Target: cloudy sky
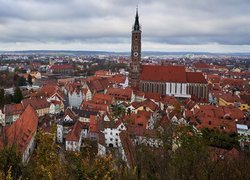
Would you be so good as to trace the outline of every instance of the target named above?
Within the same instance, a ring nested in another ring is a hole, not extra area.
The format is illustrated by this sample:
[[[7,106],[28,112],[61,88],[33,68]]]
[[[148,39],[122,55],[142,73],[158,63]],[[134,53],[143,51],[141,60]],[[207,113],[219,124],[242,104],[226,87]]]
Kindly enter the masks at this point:
[[[94,50],[129,51],[130,47],[132,25],[134,21],[135,11],[138,0],[0,0],[0,50],[27,50],[31,49],[38,50],[42,49],[46,50]],[[139,7],[140,22],[142,26],[142,46],[143,50],[163,51],[195,51],[218,52],[250,52],[250,0],[140,0]]]

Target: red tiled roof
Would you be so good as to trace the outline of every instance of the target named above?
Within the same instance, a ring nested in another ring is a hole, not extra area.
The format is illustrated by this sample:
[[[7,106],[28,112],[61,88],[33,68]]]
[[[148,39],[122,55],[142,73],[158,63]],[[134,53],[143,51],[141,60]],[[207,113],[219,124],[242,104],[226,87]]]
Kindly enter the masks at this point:
[[[155,111],[158,107],[157,103],[156,105],[152,100],[147,99],[147,100],[140,102],[140,106],[147,107],[153,111]]]
[[[168,66],[150,65],[146,65],[142,66],[142,72],[140,78],[140,80],[145,81],[167,82],[186,83],[207,83],[206,79],[205,78],[202,73],[198,72],[186,72],[185,67],[186,66]]]
[[[23,107],[27,107],[29,104],[32,105],[32,106],[35,110],[49,108],[50,106],[49,102],[45,99],[47,98],[39,97],[31,97],[27,99],[23,99],[21,102],[21,105],[22,103]]]
[[[76,122],[77,118],[77,115],[69,108],[67,108],[64,113],[63,119],[68,116],[73,120],[75,120]]]
[[[124,131],[123,131],[119,134],[122,146],[127,160],[127,162],[130,168],[132,168],[136,165],[135,160],[136,160],[135,157],[135,150],[132,142],[130,138],[129,137],[128,133]]]
[[[121,74],[116,74],[118,75],[115,75],[109,78],[109,81],[112,83],[124,83],[126,79],[126,76]]]
[[[167,96],[167,95],[163,97],[162,100],[163,103],[168,105],[172,105],[179,104],[178,100],[173,96]]]
[[[150,81],[167,82],[176,82],[185,83],[187,82],[186,75],[185,67],[183,66],[168,66],[150,65],[143,65],[142,68],[142,72],[140,78],[140,80],[146,81]]]
[[[204,76],[201,72],[186,72],[187,78],[187,82],[192,83],[208,84],[207,83],[207,82]]]
[[[87,81],[88,86],[92,92],[98,92],[103,91],[108,88],[110,84],[107,78],[99,78],[97,77],[93,79],[89,79],[88,83]]]
[[[31,105],[28,105],[24,111],[18,119],[10,126],[6,128],[6,130],[7,144],[10,145],[16,144],[21,152],[23,153],[26,149],[30,141],[37,129],[38,123],[38,118],[35,111]]]
[[[107,91],[106,95],[107,94],[108,94],[114,97],[116,99],[123,100],[127,101],[125,100],[131,100],[133,91],[132,89],[128,88],[123,89],[119,88],[108,88]]]
[[[196,62],[198,63],[194,63],[193,66],[197,69],[208,69],[211,67],[209,65],[203,62]]]
[[[221,77],[219,75],[209,74],[207,75],[207,79],[211,81],[213,83],[220,83]]]
[[[128,125],[128,129],[130,132],[130,133],[139,135],[140,134],[142,133],[143,134],[146,129],[148,122],[148,117],[141,114],[129,114],[131,115],[124,116],[124,120],[127,124]]]
[[[43,85],[40,91],[40,92],[45,94],[48,95],[53,95],[53,94],[57,89],[58,88],[56,84],[45,84],[47,85]]]
[[[8,104],[4,106],[4,112],[6,116],[17,115],[22,113],[24,109],[21,103],[17,104]]]
[[[66,141],[77,141],[77,143],[80,139],[82,128],[84,124],[83,122],[77,121],[74,125],[73,129],[70,131],[66,137]]]
[[[89,131],[92,133],[97,133],[98,131],[98,125],[97,116],[91,115],[90,116]]]
[[[235,95],[231,93],[222,93],[220,94],[219,94],[218,98],[220,98],[226,101],[226,102],[233,103],[238,102],[242,102],[242,101],[239,96]]]
[[[73,69],[73,66],[69,64],[64,64],[62,65],[54,65],[49,68],[54,70],[58,69]]]
[[[82,108],[91,109],[99,111],[108,111],[109,109],[107,104],[99,103],[92,100],[88,101],[84,101],[81,105]]]
[[[58,94],[59,98],[63,98],[62,99],[64,98],[64,94],[59,88],[57,85],[58,84],[47,84],[43,86],[42,87],[38,93],[38,95],[47,95],[45,96],[50,97],[54,95],[54,94]]]
[[[113,101],[113,97],[112,96],[107,94],[103,94],[95,93],[92,99],[94,101],[97,103],[99,103],[111,105]]]
[[[223,131],[229,133],[236,133],[236,123],[235,121],[222,119],[216,118],[201,118],[203,119],[199,119],[201,120],[200,124],[197,125],[196,128],[201,129],[207,128],[210,129],[215,129],[221,131]]]
[[[99,70],[95,72],[95,76],[102,77],[106,77],[110,75],[111,74],[107,71],[103,70]]]
[[[161,95],[158,93],[145,93],[145,98],[154,100],[156,102],[160,102],[161,98]]]

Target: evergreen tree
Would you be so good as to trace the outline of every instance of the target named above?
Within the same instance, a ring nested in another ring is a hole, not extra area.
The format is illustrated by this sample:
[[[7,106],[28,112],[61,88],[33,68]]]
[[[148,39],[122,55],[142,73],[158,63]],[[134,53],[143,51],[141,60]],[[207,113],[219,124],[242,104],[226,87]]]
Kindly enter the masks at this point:
[[[11,176],[14,178],[12,179],[17,179],[21,177],[22,173],[23,166],[22,161],[21,155],[15,145],[11,146],[7,146],[0,150],[0,178],[3,179],[7,179],[7,177]]]
[[[26,79],[23,77],[18,77],[17,80],[17,86],[25,86],[26,84]]]
[[[29,73],[28,78],[28,80],[27,80],[30,85],[32,86],[33,82],[32,81],[32,77]]]
[[[2,108],[3,107],[5,103],[4,98],[5,94],[4,89],[0,89],[0,108]]]
[[[6,94],[4,98],[4,105],[7,104],[9,104],[13,102],[13,95],[9,94]]]
[[[17,86],[14,91],[14,95],[13,100],[15,103],[20,103],[22,101],[23,97],[21,89]]]

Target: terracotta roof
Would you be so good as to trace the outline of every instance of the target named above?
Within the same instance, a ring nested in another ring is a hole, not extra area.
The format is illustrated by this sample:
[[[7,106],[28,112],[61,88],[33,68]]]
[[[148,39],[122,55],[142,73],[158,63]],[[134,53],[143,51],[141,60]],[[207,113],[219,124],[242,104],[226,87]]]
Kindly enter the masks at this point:
[[[63,119],[68,116],[71,118],[71,119],[76,121],[78,116],[77,116],[73,110],[69,108],[67,108],[64,113],[64,115],[62,119]]]
[[[216,118],[201,118],[199,123],[201,123],[196,126],[196,128],[201,129],[207,128],[210,129],[215,129],[221,131],[223,131],[229,133],[236,133],[237,129],[236,128],[236,123],[235,121],[222,119]]]
[[[51,94],[58,88],[57,85],[58,84],[46,84],[42,86],[41,91],[45,93]]]
[[[209,65],[203,62],[196,62],[198,63],[194,63],[193,66],[197,69],[208,69],[211,67]]]
[[[134,94],[137,96],[144,97],[145,95],[145,93],[141,91],[137,91],[139,90],[135,91],[134,90]]]
[[[21,104],[22,104],[24,108],[28,106],[29,104],[32,105],[32,106],[35,110],[48,108],[50,107],[50,103],[45,99],[47,98],[41,97],[31,97],[27,99],[23,99],[21,102]]]
[[[97,103],[106,104],[111,105],[113,101],[113,97],[112,96],[107,94],[103,94],[95,93],[92,99],[94,101]]]
[[[229,118],[233,120],[240,120],[244,118],[244,114],[240,109],[232,107],[215,106],[209,105],[199,105],[200,109],[195,110],[195,116],[213,117],[219,118],[221,119],[225,118],[229,119]]]
[[[6,128],[6,130],[7,144],[10,145],[16,144],[17,145],[19,150],[23,153],[26,149],[30,141],[37,129],[38,123],[38,118],[35,111],[31,105],[28,105],[24,111],[21,115],[13,124]]]
[[[221,77],[219,75],[209,74],[207,75],[207,79],[213,83],[220,83]]]
[[[140,78],[140,80],[146,81],[150,81],[167,82],[176,82],[185,83],[187,82],[186,75],[185,67],[183,66],[168,66],[150,65],[143,65],[142,68],[142,72]]]
[[[126,122],[128,129],[128,130],[131,134],[138,135],[142,135],[146,129],[146,128],[148,124],[148,119],[150,119],[146,116],[141,114],[129,114],[131,115],[124,116],[124,122]]]
[[[84,124],[83,122],[77,121],[74,125],[73,129],[68,133],[66,137],[66,141],[76,141],[78,142],[80,140],[82,128]]]
[[[97,115],[98,113],[98,112],[93,110],[87,109],[82,110],[80,109],[73,109],[73,112],[80,117],[89,118],[90,118],[91,115]]]
[[[110,76],[110,75],[109,71],[101,70],[99,70],[95,72],[95,76],[101,77],[105,77]]]
[[[122,146],[127,160],[127,162],[130,168],[132,168],[136,165],[135,160],[136,162],[135,155],[135,150],[132,142],[128,134],[124,131],[123,131],[119,134]]]
[[[207,84],[207,82],[204,76],[201,72],[186,72],[187,82],[190,83],[194,83]]]
[[[91,91],[92,92],[99,92],[103,91],[108,88],[110,84],[107,78],[96,78],[98,79],[90,80],[88,81],[87,84]]]
[[[147,107],[153,111],[153,112],[157,110],[158,106],[158,105],[151,100],[149,99],[146,100],[141,102],[140,101],[140,106]]]
[[[108,104],[104,104],[91,100],[89,101],[84,101],[81,105],[82,109],[91,109],[97,111],[109,111],[109,106]]]
[[[167,82],[188,83],[207,83],[206,79],[205,78],[202,73],[198,72],[186,72],[185,67],[186,66],[168,66],[150,65],[143,65],[142,68],[142,74],[141,72],[140,80],[145,81],[165,82]]]
[[[97,116],[91,115],[90,116],[89,131],[92,133],[97,133],[98,131],[98,123]]]
[[[118,75],[115,75],[109,78],[109,80],[110,82],[115,84],[124,83],[126,79],[126,76],[121,74],[116,74]]]
[[[160,102],[161,100],[161,95],[158,93],[147,93],[149,92],[145,93],[145,98],[154,100],[156,102]]]
[[[49,68],[53,70],[62,69],[73,69],[73,66],[69,64],[64,64],[62,65],[54,65]]]
[[[167,105],[172,105],[179,104],[178,100],[173,96],[169,96],[165,95],[167,96],[163,96],[162,101],[161,99],[162,103],[163,103]]]
[[[196,102],[191,99],[187,98],[189,99],[186,99],[184,100],[183,105],[184,105],[186,109],[190,110],[194,108],[197,104]]]
[[[226,102],[233,103],[238,102],[242,102],[242,101],[239,96],[235,95],[234,95],[231,93],[222,93],[217,97],[220,98],[226,101]]]
[[[116,99],[121,100],[126,100],[124,101],[131,100],[133,92],[134,91],[130,88],[124,88],[126,89],[118,88],[108,88],[106,94],[108,94],[112,96]]]
[[[229,133],[233,133],[236,132],[236,120],[240,120],[244,119],[244,115],[242,111],[237,108],[230,107],[224,107],[218,106],[218,107],[210,105],[204,105],[199,107],[201,108],[199,109],[195,109],[193,118],[194,116],[196,122],[197,128],[201,129],[203,128],[216,129],[220,131],[224,131]]]
[[[22,113],[24,109],[21,103],[17,104],[8,104],[4,106],[4,112],[6,116],[8,116],[17,115]]]

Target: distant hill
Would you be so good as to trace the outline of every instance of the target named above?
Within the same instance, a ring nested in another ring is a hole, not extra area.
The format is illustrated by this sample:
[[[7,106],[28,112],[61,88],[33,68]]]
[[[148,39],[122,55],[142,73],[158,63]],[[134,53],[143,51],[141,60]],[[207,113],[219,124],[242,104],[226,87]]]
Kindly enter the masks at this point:
[[[61,56],[65,55],[74,56],[79,56],[83,55],[87,56],[100,55],[114,55],[129,56],[130,54],[130,52],[121,52],[101,51],[81,51],[61,50],[28,50],[26,51],[0,51],[0,54],[17,54],[30,55],[34,54],[47,55],[56,55]],[[152,51],[143,51],[142,54],[144,56],[161,56],[174,55],[178,56],[185,55],[205,55],[224,56],[222,55],[231,56],[250,56],[250,52],[248,53],[219,53],[199,52],[172,52]]]

